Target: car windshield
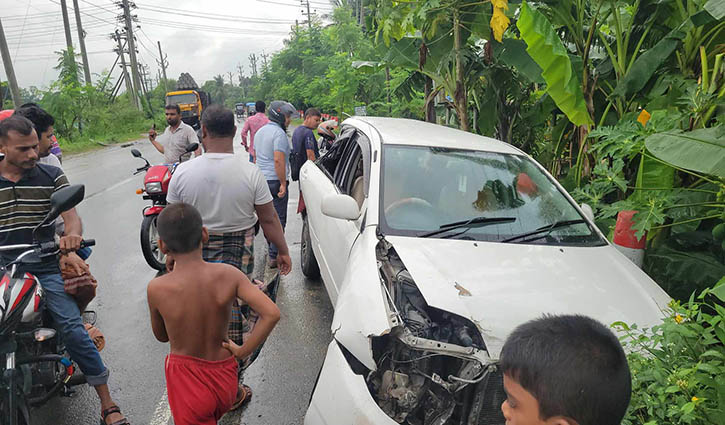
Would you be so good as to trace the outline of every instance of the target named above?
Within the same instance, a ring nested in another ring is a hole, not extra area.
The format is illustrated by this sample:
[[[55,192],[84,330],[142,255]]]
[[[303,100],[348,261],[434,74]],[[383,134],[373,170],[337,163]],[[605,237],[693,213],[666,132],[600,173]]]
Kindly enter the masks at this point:
[[[427,237],[468,239],[499,242],[503,241],[563,245],[600,245],[605,243],[589,225],[554,183],[527,157],[520,155],[426,147],[388,145],[383,149],[381,224],[384,234]]]
[[[167,96],[167,104],[190,104],[197,103],[197,96],[193,93],[189,93],[185,94],[179,94]]]

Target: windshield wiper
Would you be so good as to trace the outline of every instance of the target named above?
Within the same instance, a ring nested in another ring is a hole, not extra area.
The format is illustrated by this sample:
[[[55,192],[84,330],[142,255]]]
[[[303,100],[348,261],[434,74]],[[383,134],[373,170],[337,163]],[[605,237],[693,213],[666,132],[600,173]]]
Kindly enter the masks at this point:
[[[526,242],[532,240],[543,238],[549,235],[553,230],[558,228],[565,227],[573,225],[586,223],[586,221],[582,219],[577,219],[573,220],[568,220],[558,221],[551,224],[540,227],[532,231],[524,233],[502,240],[503,243],[511,242],[519,240],[524,238],[524,240],[520,242]],[[539,235],[539,234],[544,233],[544,234],[535,238],[529,239],[525,239],[531,236]]]
[[[417,236],[423,238],[432,236],[452,230],[463,228],[470,228],[481,227],[492,224],[509,223],[516,221],[516,217],[490,217],[478,216],[465,221],[461,221],[444,224],[439,227],[439,229],[432,231],[420,234]]]

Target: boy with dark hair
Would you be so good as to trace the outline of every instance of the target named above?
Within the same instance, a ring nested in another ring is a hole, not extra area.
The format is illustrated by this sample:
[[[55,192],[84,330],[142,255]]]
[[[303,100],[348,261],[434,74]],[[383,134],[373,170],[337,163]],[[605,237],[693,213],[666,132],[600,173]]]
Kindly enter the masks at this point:
[[[593,319],[578,315],[546,316],[520,325],[507,339],[502,349],[500,366],[504,376],[504,388],[508,398],[501,406],[507,425],[619,425],[629,404],[631,393],[631,379],[626,356],[616,336],[605,326]]]
[[[147,289],[152,328],[157,340],[170,343],[170,353],[166,358],[165,371],[169,404],[176,425],[215,425],[222,415],[244,399],[247,394],[238,394],[237,359],[247,358],[268,336],[281,316],[275,304],[249,281],[241,271],[230,265],[205,262],[202,257],[202,245],[208,238],[208,232],[202,225],[201,215],[192,205],[182,203],[168,205],[158,217],[159,248],[175,262],[173,271],[150,282]],[[260,317],[247,341],[241,347],[228,339],[227,334],[232,304],[238,298],[244,300]]]

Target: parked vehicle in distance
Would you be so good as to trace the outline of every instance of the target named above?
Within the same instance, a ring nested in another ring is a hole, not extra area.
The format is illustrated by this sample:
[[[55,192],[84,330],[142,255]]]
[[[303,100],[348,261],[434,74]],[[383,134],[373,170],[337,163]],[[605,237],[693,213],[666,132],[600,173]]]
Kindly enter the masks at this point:
[[[505,339],[516,326],[547,313],[585,314],[609,325],[618,320],[648,328],[660,322],[670,297],[642,271],[617,251],[594,225],[591,209],[579,206],[545,169],[522,151],[500,141],[425,122],[390,118],[354,117],[343,121],[340,134],[324,156],[301,167],[300,180],[305,203],[301,244],[301,266],[305,276],[321,276],[335,310],[332,326],[332,338],[304,420],[306,425],[354,423],[379,424],[505,424],[500,408],[505,396],[496,363]]]
[[[235,106],[235,112],[237,119],[239,119],[243,118],[246,106],[245,103],[236,103]]]

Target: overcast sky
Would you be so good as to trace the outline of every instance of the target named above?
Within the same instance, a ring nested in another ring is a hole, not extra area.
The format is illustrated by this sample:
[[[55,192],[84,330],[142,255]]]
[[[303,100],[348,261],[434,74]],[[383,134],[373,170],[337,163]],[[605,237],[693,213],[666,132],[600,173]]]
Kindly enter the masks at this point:
[[[189,72],[199,85],[221,73],[228,80],[228,72],[234,72],[235,83],[238,76],[237,64],[241,65],[246,76],[251,75],[249,55],[254,53],[259,57],[263,51],[269,54],[281,49],[296,19],[301,23],[307,19],[298,0],[134,0],[137,7],[132,13],[138,16],[135,30],[139,60],[148,65],[154,78],[157,74],[158,40],[168,58],[167,77],[176,79],[181,72]],[[60,0],[0,0],[0,14],[19,85],[25,88],[31,86],[46,87],[57,77],[55,52],[66,47]],[[117,56],[112,50],[117,44],[108,37],[116,28],[122,28],[115,17],[122,12],[112,0],[78,0],[84,31],[90,67],[95,83],[98,73],[111,68]],[[76,52],[80,53],[72,0],[67,0],[72,37]],[[311,8],[321,15],[330,12],[329,0],[310,0]],[[118,66],[112,72],[111,80],[115,82],[121,72]],[[7,80],[4,68],[0,66],[0,80]]]

